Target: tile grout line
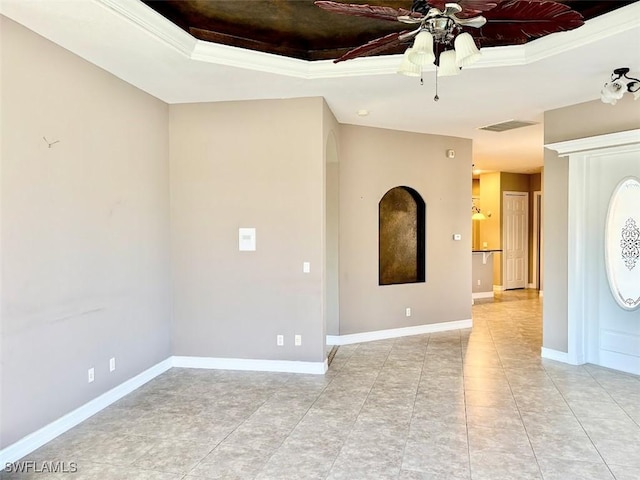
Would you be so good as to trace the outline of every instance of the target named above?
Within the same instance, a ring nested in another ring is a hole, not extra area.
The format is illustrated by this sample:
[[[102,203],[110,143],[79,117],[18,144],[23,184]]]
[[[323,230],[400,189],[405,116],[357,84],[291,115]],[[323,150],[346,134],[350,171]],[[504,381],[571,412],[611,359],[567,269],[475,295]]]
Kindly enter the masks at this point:
[[[247,423],[259,409],[263,406],[272,398],[276,395],[277,391],[276,389],[271,395],[267,396],[263,402],[248,416],[219,441],[211,450],[186,473],[184,478],[192,473],[196,468],[202,464],[203,460],[216,450],[221,444],[243,425]],[[288,374],[288,379],[279,386],[285,385],[293,379],[295,374]],[[288,435],[280,443],[274,452],[281,446],[295,427],[294,425],[290,430]],[[318,395],[319,396],[333,379],[331,379]],[[273,455],[271,453],[269,460]],[[300,418],[304,418],[304,414],[303,416]]]
[[[357,421],[358,418],[376,382],[380,375],[382,369],[387,361],[391,350],[393,346],[393,343],[392,346],[387,353],[385,360],[382,365],[379,369],[375,379],[372,384],[361,406],[349,431],[345,436],[345,442],[353,431],[353,427]],[[344,447],[344,441],[339,450],[327,472],[325,479],[326,480],[330,477],[331,473],[337,459],[342,451]]]
[[[462,350],[462,342],[460,345],[460,351],[462,367],[462,374],[463,396],[464,405],[465,413],[465,427],[467,439],[467,457],[469,469],[469,478],[472,479],[473,477],[471,459],[471,445],[469,433],[469,421],[467,405],[467,392],[465,380],[466,377],[465,372],[465,360],[466,356]],[[495,344],[492,337],[492,343],[494,343],[494,347],[495,349]],[[473,317],[473,306],[472,308],[472,319]],[[468,341],[467,343],[467,349],[468,347]]]
[[[411,412],[411,416],[409,421],[409,425],[407,433],[402,451],[402,457],[400,463],[400,472],[402,471],[402,467],[404,459],[406,452],[406,448],[409,438],[411,430],[411,425],[415,410],[415,406],[417,401],[418,392],[421,384],[424,372],[424,365],[427,360],[426,360],[429,344],[431,340],[430,334],[427,338],[427,342],[424,348],[424,353],[420,372],[420,376],[417,383],[416,392],[414,396],[414,400]]]
[[[636,421],[633,417],[631,417],[624,407],[622,407],[610,393],[608,388],[601,384],[595,376],[586,368],[585,369],[585,370],[602,389],[608,394],[611,399],[624,413],[631,421],[639,427],[640,427],[640,423]]]
[[[532,442],[519,406],[514,394],[512,386],[508,376],[502,359],[494,337],[490,323],[488,322],[487,327],[488,325],[489,332],[495,347],[502,370],[505,377],[519,417],[524,430],[537,466],[540,478],[544,480],[544,476],[535,450],[533,446]],[[513,316],[509,310],[507,310],[509,318],[513,320]]]
[[[296,423],[290,430],[286,437],[282,441],[269,457],[264,464],[258,473],[254,477],[254,478],[258,476],[264,469],[268,463],[282,446],[285,442],[306,416],[329,386],[339,375],[340,370],[344,367],[353,356],[356,352],[358,347],[356,347],[355,351],[349,356],[347,362],[337,369],[337,373],[324,387],[317,395],[315,399]],[[295,376],[292,376],[286,383],[291,380]]]
[[[579,417],[578,417],[560,389],[558,388],[554,379],[550,376],[552,382],[556,387],[568,406],[577,422],[581,425],[580,426],[602,460],[603,464],[606,466],[612,477],[614,480],[616,477],[608,463],[598,448],[596,444],[587,431]],[[619,406],[611,396],[607,389],[603,387],[591,373],[586,369],[584,369],[589,375],[609,396],[615,403]],[[625,413],[628,417],[627,412],[622,409]]]

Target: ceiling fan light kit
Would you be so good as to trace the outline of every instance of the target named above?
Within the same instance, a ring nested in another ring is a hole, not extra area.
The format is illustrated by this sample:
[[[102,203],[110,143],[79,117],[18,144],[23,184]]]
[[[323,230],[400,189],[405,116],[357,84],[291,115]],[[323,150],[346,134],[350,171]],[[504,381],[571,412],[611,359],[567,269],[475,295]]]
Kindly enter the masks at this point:
[[[630,69],[625,67],[615,69],[611,75],[611,80],[605,84],[601,91],[601,101],[608,104],[615,105],[617,101],[623,97],[625,93],[632,93],[636,101],[640,96],[640,79],[628,76]]]
[[[406,57],[408,61],[422,68],[435,62],[438,72],[438,76],[448,76],[457,75],[462,67],[470,65],[478,61],[481,55],[472,36],[468,33],[463,31],[461,25],[469,25],[478,28],[486,23],[486,18],[479,16],[469,19],[459,19],[456,14],[462,12],[462,7],[455,3],[446,3],[444,12],[432,6],[421,20],[408,16],[399,17],[399,21],[406,23],[413,23],[420,22],[418,33],[410,32],[406,34],[405,38],[409,38],[415,33],[414,45],[406,50],[410,52]],[[398,72],[405,75],[405,69],[414,72],[414,67],[403,62]],[[418,2],[414,2],[414,7]]]

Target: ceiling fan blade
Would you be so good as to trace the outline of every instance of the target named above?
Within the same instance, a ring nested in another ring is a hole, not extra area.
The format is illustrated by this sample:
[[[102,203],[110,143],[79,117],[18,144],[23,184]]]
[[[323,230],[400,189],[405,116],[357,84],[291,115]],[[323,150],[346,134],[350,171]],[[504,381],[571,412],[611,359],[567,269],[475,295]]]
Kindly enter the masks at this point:
[[[324,0],[318,0],[313,3],[323,9],[335,13],[372,18],[391,21],[398,21],[398,17],[421,19],[423,15],[419,13],[404,9],[395,9],[390,7],[378,6],[372,6],[364,4],[348,4]]]
[[[485,25],[487,21],[484,16],[478,16],[470,18],[459,18],[453,14],[451,17],[458,25],[476,28],[479,28]]]
[[[395,32],[385,36],[373,40],[361,46],[354,48],[332,62],[337,63],[359,57],[374,55],[406,42],[411,37],[410,33],[417,33],[418,30],[412,32],[408,30],[400,32]]]
[[[569,6],[550,0],[509,0],[501,3],[495,8],[484,13],[488,23],[481,29],[479,37],[489,38],[501,41],[506,41],[512,44],[523,43],[531,39],[562,31],[572,30],[584,24],[583,18],[581,14],[573,10]]]
[[[444,16],[449,16],[461,13],[462,9],[462,8],[459,4],[455,3],[447,3],[446,2],[444,11],[442,12]]]
[[[489,0],[491,1],[483,0],[461,0],[457,2],[464,10],[485,11],[491,10],[497,6],[500,3],[504,0]]]

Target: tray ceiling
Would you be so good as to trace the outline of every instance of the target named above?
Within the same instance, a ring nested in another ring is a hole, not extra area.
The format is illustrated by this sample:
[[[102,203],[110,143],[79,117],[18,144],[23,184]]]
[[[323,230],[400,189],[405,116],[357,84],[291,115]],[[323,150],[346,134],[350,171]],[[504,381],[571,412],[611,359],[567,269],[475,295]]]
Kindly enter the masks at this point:
[[[406,30],[407,25],[362,17],[347,16],[325,11],[314,5],[313,0],[280,0],[276,1],[260,0],[143,0],[144,3],[197,39],[215,43],[290,57],[303,60],[320,60],[335,59],[348,51],[373,39],[395,32]],[[587,20],[634,2],[635,0],[614,0],[601,2],[567,0],[562,2],[580,13]],[[350,0],[343,3],[360,3],[410,9],[412,0],[376,0],[362,1]],[[495,39],[483,42],[483,47],[502,46],[505,42]],[[384,55],[402,53],[407,46],[402,45],[388,51]]]

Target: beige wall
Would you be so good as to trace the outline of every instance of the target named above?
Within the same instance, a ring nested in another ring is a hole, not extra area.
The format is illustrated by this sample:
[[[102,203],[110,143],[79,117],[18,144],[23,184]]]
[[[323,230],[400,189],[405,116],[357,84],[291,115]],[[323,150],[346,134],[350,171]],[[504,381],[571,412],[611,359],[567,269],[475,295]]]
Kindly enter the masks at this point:
[[[416,134],[379,129],[342,125],[341,129],[340,148],[340,334],[347,334],[467,319],[471,319],[471,254],[469,246],[471,242],[470,202],[471,190],[471,141],[458,138]],[[419,192],[426,204],[426,283],[378,286],[378,202],[387,191],[395,186],[409,186]],[[456,159],[446,158],[446,149],[456,149]],[[453,241],[452,236],[455,232],[462,235],[462,241]],[[412,317],[405,317],[405,307],[412,307]]]
[[[472,253],[472,293],[480,293],[493,292],[493,259],[494,253],[488,255],[481,253]]]
[[[175,105],[170,106],[170,140],[173,303],[174,307],[173,349],[175,355],[190,356],[315,361],[324,361],[323,272],[325,169],[323,126],[323,100],[319,98]],[[238,230],[241,226],[257,228],[257,251],[238,252]],[[285,345],[279,348],[275,342],[278,334],[285,335]],[[302,346],[294,347],[295,334],[302,334]],[[311,273],[303,273],[303,262],[311,262]]]
[[[567,353],[567,307],[568,283],[567,260],[569,254],[568,237],[568,201],[567,196],[570,175],[568,158],[564,157],[559,158],[554,151],[545,150],[544,184],[544,271],[545,299],[543,307],[543,347]],[[640,128],[640,107],[630,94],[626,96],[615,105],[609,105],[596,100],[560,109],[545,112],[544,122],[545,128],[545,144]]]
[[[597,100],[545,112],[544,125],[544,138],[545,144],[629,130],[637,128],[640,121],[640,107],[631,94],[626,94],[623,99],[619,100],[616,105],[609,105]]]
[[[2,276],[1,307],[1,449],[129,379],[170,355],[169,220],[168,215],[168,106],[7,19],[0,18],[1,65],[1,206]],[[95,382],[88,384],[86,370],[95,367]],[[117,371],[109,373],[109,358],[116,357]],[[49,148],[42,137],[59,142]]]
[[[568,260],[568,229],[568,184],[569,166],[567,157],[558,157],[556,152],[545,149],[545,164],[543,205],[544,215],[544,261],[543,265],[544,279],[543,328],[543,346],[562,352],[567,352],[567,308],[568,278],[567,274]]]
[[[525,174],[512,173],[506,172],[501,172],[500,178],[501,186],[501,192],[509,191],[522,192],[529,192],[529,175]]]
[[[324,215],[325,243],[323,249],[325,270],[324,275],[325,294],[324,303],[325,333],[331,335],[339,335],[339,227],[340,193],[340,167],[338,150],[340,127],[333,114],[324,101],[323,103],[323,128],[325,171],[324,206],[325,210]]]

